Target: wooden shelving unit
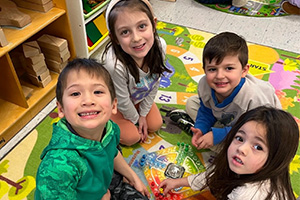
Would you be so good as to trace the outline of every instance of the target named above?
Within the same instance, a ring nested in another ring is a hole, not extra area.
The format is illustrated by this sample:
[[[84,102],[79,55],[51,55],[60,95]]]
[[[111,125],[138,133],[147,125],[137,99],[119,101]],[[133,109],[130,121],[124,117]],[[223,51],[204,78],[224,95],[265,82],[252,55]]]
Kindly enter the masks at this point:
[[[73,35],[75,43],[76,55],[77,57],[88,58],[104,44],[108,41],[109,37],[108,36],[108,31],[104,33],[102,33],[103,37],[99,38],[99,39],[94,45],[90,47],[88,44],[87,38],[88,32],[87,28],[87,24],[91,22],[101,15],[103,15],[107,7],[110,0],[107,0],[102,3],[99,7],[89,14],[85,15],[83,12],[83,9],[82,0],[66,0],[67,6],[69,12],[71,28]],[[105,20],[103,24],[106,28]]]
[[[43,34],[45,33],[64,38],[68,41],[68,45],[71,55],[71,59],[76,56],[69,20],[67,14],[65,1],[59,0],[53,0],[55,7],[46,13],[45,13],[19,8],[20,11],[30,15],[32,22],[28,25],[22,28],[3,27],[4,33],[9,43],[10,44],[4,47],[0,47],[0,98],[0,148],[3,146],[22,128],[43,108],[55,97],[55,88],[58,76],[56,73],[51,73],[52,81],[43,89],[22,81],[18,75],[18,72],[12,61],[13,52],[24,42],[35,40]],[[21,84],[33,88],[32,96],[27,101],[24,95]]]

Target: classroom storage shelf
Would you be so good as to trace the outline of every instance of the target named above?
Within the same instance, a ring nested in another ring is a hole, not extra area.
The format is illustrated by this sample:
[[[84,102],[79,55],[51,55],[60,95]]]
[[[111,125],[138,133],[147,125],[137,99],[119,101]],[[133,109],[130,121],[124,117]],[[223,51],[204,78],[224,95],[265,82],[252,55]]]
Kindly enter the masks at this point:
[[[93,16],[97,15],[96,16],[103,12],[103,10],[107,4],[108,4],[110,0],[106,0],[104,1],[99,3],[96,8],[92,10],[85,14],[84,12],[83,16],[84,14],[84,19],[88,19],[90,16],[95,15]],[[88,0],[82,0],[83,2],[86,1],[85,2]]]
[[[78,57],[84,58],[88,58],[108,40],[108,31],[106,27],[105,16],[105,11],[110,0],[106,0],[99,6],[94,10],[85,15],[83,12],[83,0],[66,0],[70,21],[72,31],[75,43],[76,55]]]
[[[75,50],[70,25],[66,11],[66,5],[65,1],[59,0],[53,0],[55,7],[46,13],[43,13],[26,9],[18,8],[21,12],[28,14],[31,18],[31,23],[22,28],[8,27],[2,27],[7,40],[10,43],[4,47],[0,47],[0,69],[1,67],[0,79],[0,148],[3,146],[21,129],[39,112],[55,97],[55,86],[59,75],[55,73],[51,73],[52,81],[44,88],[37,87],[25,82],[21,78],[21,71],[12,61],[15,57],[14,52],[21,47],[22,43],[35,40],[43,34],[47,33],[59,37],[64,38],[68,41],[68,45],[71,56],[71,59],[75,57]],[[29,86],[33,89],[31,95],[27,100],[22,89],[22,85]]]

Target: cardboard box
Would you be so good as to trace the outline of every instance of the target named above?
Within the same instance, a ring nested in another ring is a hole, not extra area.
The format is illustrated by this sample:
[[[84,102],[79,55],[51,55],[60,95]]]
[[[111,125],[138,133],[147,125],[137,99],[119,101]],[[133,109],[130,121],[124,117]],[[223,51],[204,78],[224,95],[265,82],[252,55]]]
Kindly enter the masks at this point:
[[[45,58],[43,53],[41,53],[35,56],[31,56],[26,58],[26,61],[27,65],[34,65],[39,62],[42,61],[44,61]]]
[[[47,12],[54,7],[54,5],[52,1],[50,1],[44,4],[39,4],[30,2],[23,0],[12,0],[18,5],[16,6],[32,10],[43,12]]]
[[[40,38],[37,39],[38,43],[43,50],[43,48],[47,49],[50,49],[58,52],[62,51],[69,46],[66,39],[61,38],[53,36],[47,34],[43,34]]]
[[[42,52],[41,51],[39,44],[38,45],[37,41],[30,41],[32,42],[27,42],[23,44],[22,45],[24,55],[26,58],[38,55]]]

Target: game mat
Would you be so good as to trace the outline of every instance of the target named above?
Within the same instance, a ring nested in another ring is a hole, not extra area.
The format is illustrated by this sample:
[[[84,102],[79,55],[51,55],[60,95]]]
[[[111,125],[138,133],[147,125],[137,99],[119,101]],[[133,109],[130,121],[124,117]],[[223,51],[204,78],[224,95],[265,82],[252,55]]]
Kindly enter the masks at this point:
[[[213,34],[173,24],[162,22],[158,22],[157,26],[158,34],[167,42],[167,47],[166,66],[173,71],[167,74],[162,78],[159,91],[156,97],[155,101],[160,109],[164,122],[163,127],[156,133],[150,133],[146,142],[142,144],[138,144],[128,147],[122,147],[123,156],[151,191],[151,185],[149,185],[145,176],[144,168],[139,165],[143,155],[176,146],[178,142],[191,145],[191,135],[184,132],[172,122],[167,115],[170,110],[178,108],[184,109],[187,98],[197,93],[197,84],[199,80],[203,75],[202,62],[202,55],[203,47]],[[0,199],[6,200],[11,199],[18,200],[27,198],[33,200],[33,196],[35,189],[35,178],[37,169],[40,162],[40,155],[43,149],[48,143],[50,139],[52,130],[52,124],[59,120],[56,109],[54,110],[21,142],[7,155],[0,162]],[[300,126],[300,55],[298,54],[278,49],[257,44],[248,43],[249,51],[249,55],[250,73],[260,79],[270,82],[274,87],[284,109],[292,114]],[[290,175],[294,192],[297,198],[300,196],[300,146],[290,166]],[[200,157],[201,163],[205,168],[212,161],[214,154],[209,151],[194,151]],[[209,200],[214,198],[206,192],[202,192],[200,197],[195,199]],[[151,199],[156,199],[153,193]]]
[[[253,17],[275,17],[288,15],[281,8],[281,0],[277,1],[278,2],[274,1],[272,3],[268,3],[271,1],[267,0],[249,0],[247,4],[245,6],[241,7],[236,7],[232,5],[214,4],[202,4],[208,7],[213,9],[231,14],[248,16]]]
[[[139,167],[143,169],[144,174],[148,184],[152,192],[153,196],[156,200],[165,199],[170,199],[175,200],[186,199],[190,197],[197,197],[201,198],[200,191],[194,191],[190,188],[186,187],[181,188],[177,188],[163,197],[162,191],[159,187],[159,185],[164,179],[169,178],[177,178],[186,177],[193,174],[197,174],[205,171],[205,167],[201,162],[201,156],[196,155],[195,151],[193,150],[189,144],[182,143],[178,142],[176,146],[173,146],[149,153],[143,155],[139,163]]]

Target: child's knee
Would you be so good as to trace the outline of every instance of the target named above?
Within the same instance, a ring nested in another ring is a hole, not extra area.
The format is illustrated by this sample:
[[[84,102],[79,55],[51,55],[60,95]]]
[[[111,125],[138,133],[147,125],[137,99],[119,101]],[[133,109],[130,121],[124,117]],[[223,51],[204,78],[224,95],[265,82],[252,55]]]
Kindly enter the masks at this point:
[[[199,107],[200,107],[200,101],[198,95],[194,95],[196,96],[191,96],[191,97],[187,99],[186,106],[186,111],[189,116],[195,121]]]
[[[162,118],[157,118],[159,119],[154,120],[150,123],[148,123],[148,131],[151,132],[155,132],[157,131],[162,127],[163,123]]]
[[[123,136],[121,136],[120,141],[121,144],[127,146],[131,146],[137,143],[141,140],[141,136],[138,132],[137,130],[134,135],[133,133],[132,135],[132,132],[127,134],[125,132]]]

